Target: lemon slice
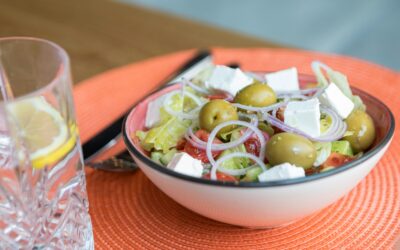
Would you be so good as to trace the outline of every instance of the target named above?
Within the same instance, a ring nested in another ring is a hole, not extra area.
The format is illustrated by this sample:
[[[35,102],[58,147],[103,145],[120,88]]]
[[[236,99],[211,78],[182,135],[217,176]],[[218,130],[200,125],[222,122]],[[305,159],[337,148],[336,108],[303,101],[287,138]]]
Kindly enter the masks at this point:
[[[76,142],[76,136],[69,136],[69,132],[75,132],[75,127],[69,129],[66,122],[59,112],[53,107],[42,97],[38,96],[16,101],[8,105],[8,109],[18,126],[19,135],[20,135],[28,149],[30,159],[34,168],[42,168],[49,164],[55,163],[65,156],[74,146]]]

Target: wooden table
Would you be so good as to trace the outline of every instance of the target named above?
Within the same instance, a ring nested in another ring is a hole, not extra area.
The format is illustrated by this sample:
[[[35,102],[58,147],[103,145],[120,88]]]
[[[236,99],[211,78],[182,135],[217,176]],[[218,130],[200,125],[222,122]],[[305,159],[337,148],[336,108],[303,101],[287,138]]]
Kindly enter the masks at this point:
[[[116,2],[101,0],[37,0],[33,1],[19,0],[0,0],[0,37],[11,36],[29,36],[45,38],[54,41],[66,49],[72,59],[72,71],[75,83],[111,68],[163,54],[190,48],[204,48],[212,46],[237,47],[274,47],[278,45],[258,39],[183,19],[158,12]]]

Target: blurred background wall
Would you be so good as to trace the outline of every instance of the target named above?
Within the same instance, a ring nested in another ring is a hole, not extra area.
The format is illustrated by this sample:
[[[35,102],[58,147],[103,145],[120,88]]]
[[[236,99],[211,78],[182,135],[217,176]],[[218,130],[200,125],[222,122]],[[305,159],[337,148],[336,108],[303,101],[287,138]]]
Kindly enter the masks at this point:
[[[300,48],[348,55],[371,61],[391,68],[400,71],[400,0],[338,0],[334,1],[308,0],[299,1],[293,0],[244,0],[240,1],[230,0],[118,0],[126,3],[138,5],[154,9],[239,32],[285,45]]]

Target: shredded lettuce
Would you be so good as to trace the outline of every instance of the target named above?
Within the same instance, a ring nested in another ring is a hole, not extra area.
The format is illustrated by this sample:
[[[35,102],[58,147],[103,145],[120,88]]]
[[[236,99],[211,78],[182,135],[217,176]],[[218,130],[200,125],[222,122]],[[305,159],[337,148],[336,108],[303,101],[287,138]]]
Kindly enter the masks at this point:
[[[178,152],[175,148],[172,148],[172,149],[165,153],[159,151],[155,151],[151,152],[151,159],[156,162],[162,165],[167,166],[172,159],[174,155]]]
[[[347,130],[344,134],[343,137],[354,135],[354,133],[356,132],[352,131]]]
[[[332,146],[331,142],[315,142],[313,143],[315,147],[317,152],[317,156],[315,161],[313,164],[314,167],[316,167],[324,163],[327,159],[331,153],[331,150]]]
[[[178,111],[182,111],[187,112],[191,110],[197,106],[195,102],[190,98],[186,96],[183,99],[181,94],[176,94],[171,97],[169,104],[168,102],[168,104],[171,109],[178,112]],[[164,107],[160,107],[160,124],[163,124],[169,120],[172,116],[166,111]],[[185,91],[192,91],[191,88],[185,88]]]
[[[240,133],[240,131],[244,128],[239,127],[241,128],[237,128],[224,133],[222,133],[220,134],[220,138],[225,141],[229,141],[229,140],[232,136],[233,133]]]
[[[365,105],[359,96],[353,94],[352,92],[346,75],[345,75],[340,72],[332,70],[331,68],[326,65],[319,62],[313,62],[313,67],[312,67],[318,81],[320,87],[323,87],[328,86],[329,83],[322,71],[321,68],[323,68],[326,72],[329,80],[337,86],[343,93],[345,95],[354,103],[355,107],[355,109],[360,109],[364,111],[366,110],[366,106]]]
[[[138,138],[141,144],[141,145],[144,150],[149,151],[153,148],[153,144],[149,143],[147,143],[146,144],[145,139],[147,135],[147,132],[139,130],[137,132],[136,130],[136,135]]]
[[[163,154],[163,155],[160,159],[161,163],[166,166],[168,165],[176,153],[178,153],[177,149],[173,148],[165,154]]]
[[[243,157],[237,157],[226,160],[222,163],[221,164],[222,167],[228,169],[239,169],[248,167],[250,163],[250,159]],[[222,152],[222,153],[219,157],[219,158],[232,153],[237,152],[246,152],[246,149],[243,143],[233,148],[228,149]],[[240,131],[240,130],[235,129],[231,134],[230,142],[231,141],[233,141],[237,139],[241,136]]]
[[[333,141],[332,143],[332,147],[331,151],[334,152],[336,152],[345,155],[352,156],[354,155],[353,151],[349,142],[345,140],[340,140],[338,141]]]
[[[332,123],[332,120],[330,116],[326,116],[325,114],[321,114],[320,121],[320,131],[322,134],[326,132],[330,127]]]
[[[213,72],[213,71],[215,67],[216,66],[212,65],[208,67],[207,67],[201,71],[196,75],[193,77],[192,81],[195,85],[196,84],[201,87],[204,87],[204,83],[208,80]]]
[[[261,167],[257,166],[250,169],[246,172],[246,174],[241,181],[253,182],[257,182],[258,180],[258,175],[260,175],[263,171],[263,169]]]
[[[248,158],[240,157],[235,157],[237,158],[232,158],[227,160],[222,163],[221,164],[222,167],[228,169],[240,169],[245,168],[249,165],[250,161]],[[246,148],[245,148],[244,144],[242,144],[238,146],[230,149],[225,150],[220,156],[221,157],[236,152],[246,152]]]
[[[178,141],[183,137],[186,131],[190,124],[190,120],[181,120],[175,117],[171,117],[168,121],[158,126],[153,128],[146,132],[141,131],[137,131],[136,136],[140,139],[141,145],[145,150],[150,151],[153,149],[163,152],[165,154],[172,148],[176,146]]]
[[[153,161],[157,163],[162,165],[161,160],[162,156],[163,158],[163,153],[156,151],[153,152],[152,151],[150,156]]]

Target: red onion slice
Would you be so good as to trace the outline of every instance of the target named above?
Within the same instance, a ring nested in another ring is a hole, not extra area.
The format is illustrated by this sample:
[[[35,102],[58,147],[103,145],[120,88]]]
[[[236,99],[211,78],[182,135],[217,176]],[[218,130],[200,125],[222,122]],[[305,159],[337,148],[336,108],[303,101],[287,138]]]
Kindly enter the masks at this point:
[[[198,112],[202,106],[203,104],[201,100],[195,95],[187,91],[183,91],[183,87],[182,90],[178,90],[172,91],[171,92],[167,94],[163,103],[164,108],[170,115],[178,117],[182,119],[196,119],[198,116]],[[171,103],[171,98],[177,94],[181,94],[190,98],[199,106],[187,113],[185,113],[182,111],[176,111],[172,109],[169,105],[170,101]]]
[[[326,87],[321,87],[317,90],[319,91],[316,91],[312,97],[310,97],[310,99],[314,98],[318,98],[325,90],[328,86],[324,86]]]
[[[184,78],[183,81],[183,86],[187,85],[188,86],[194,90],[202,94],[207,96],[208,95],[213,95],[214,93],[208,89],[207,88],[203,88],[195,84],[191,81]],[[234,97],[235,96],[233,96],[227,92],[223,92],[225,93],[223,94],[227,96],[224,98],[223,99],[229,102],[233,101]]]
[[[224,93],[226,96],[227,97],[223,99],[227,101],[229,102],[232,102],[234,99],[234,95],[233,97],[230,93],[224,92]]]
[[[196,91],[202,94],[206,95],[211,94],[209,93],[211,92],[206,89],[201,87],[196,84],[195,84],[189,80],[185,78],[183,78],[183,83],[188,86],[195,90]]]
[[[238,108],[249,111],[263,112],[267,112],[271,111],[276,108],[278,108],[287,104],[286,102],[278,102],[280,103],[275,103],[275,104],[263,107],[257,107],[249,106],[237,103],[236,103],[231,104]]]
[[[212,167],[210,172],[212,177],[213,174],[217,175],[216,174],[217,169],[221,172],[234,176],[238,176],[246,174],[248,170],[252,169],[258,165],[265,171],[267,170],[265,165],[264,162],[254,155],[249,153],[239,152],[235,152],[230,154],[229,154],[222,157],[218,159],[215,163],[216,167]],[[232,158],[249,158],[257,163],[254,165],[241,169],[228,169],[221,167],[221,163]]]
[[[211,177],[212,180],[216,180],[216,173],[217,165],[212,155],[212,143],[218,132],[218,131],[227,126],[233,125],[237,125],[247,127],[252,130],[256,134],[260,141],[261,146],[259,158],[261,162],[264,160],[265,156],[265,152],[266,142],[264,137],[262,133],[257,127],[250,123],[243,121],[238,120],[236,121],[228,121],[220,124],[214,128],[211,132],[207,142],[206,151],[207,156],[212,166]],[[236,142],[242,141],[243,135],[241,138],[235,141],[230,143],[234,143],[235,142],[236,146],[241,144]],[[217,146],[222,146],[227,144],[221,144]]]
[[[213,151],[219,151],[224,150],[235,147],[243,143],[249,139],[252,136],[253,132],[251,129],[246,129],[245,133],[238,139],[234,141],[228,143],[220,144],[212,144],[211,149]],[[196,125],[191,125],[193,126],[190,126],[185,134],[185,139],[189,142],[195,147],[205,150],[207,146],[207,142],[203,141],[194,134],[193,129]],[[256,127],[258,126],[258,120],[257,116],[248,114],[240,114],[241,117],[245,117],[251,119],[250,124],[251,124]]]
[[[326,107],[321,107],[321,112],[326,114],[330,116],[332,120],[332,123],[329,129],[322,136],[316,137],[311,136],[304,132],[296,128],[290,126],[286,124],[274,116],[267,113],[263,113],[263,118],[272,125],[277,127],[284,131],[301,135],[306,137],[313,141],[328,142],[338,140],[342,138],[347,129],[347,126],[336,113],[336,112]]]
[[[234,141],[228,143],[220,144],[212,144],[211,149],[213,151],[220,151],[232,148],[237,146],[243,143],[249,139],[252,135],[253,131],[249,129],[245,131],[245,132],[240,138]],[[193,131],[193,126],[190,126],[187,131],[185,135],[185,139],[195,147],[199,148],[200,149],[206,150],[207,146],[207,142],[203,141],[196,136]]]
[[[317,87],[316,88],[312,88],[296,90],[292,91],[278,91],[277,90],[276,95],[304,95],[314,93],[316,92],[321,88]]]
[[[281,95],[277,97],[283,99],[283,102],[287,103],[288,102],[292,99],[295,99],[306,100],[311,98],[309,96],[301,95],[303,94],[299,94],[295,95]]]

